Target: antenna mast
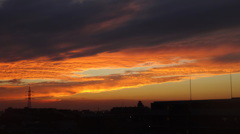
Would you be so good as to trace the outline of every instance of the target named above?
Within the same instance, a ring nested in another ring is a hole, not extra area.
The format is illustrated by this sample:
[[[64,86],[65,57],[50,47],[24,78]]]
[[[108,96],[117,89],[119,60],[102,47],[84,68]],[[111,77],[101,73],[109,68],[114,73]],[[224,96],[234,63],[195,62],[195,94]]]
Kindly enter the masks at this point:
[[[33,107],[31,105],[32,96],[31,98],[32,93],[31,95],[31,89],[29,85],[28,94],[28,102],[27,107],[29,108]]]
[[[230,71],[230,84],[231,96],[231,100],[233,97],[232,84],[232,73]]]

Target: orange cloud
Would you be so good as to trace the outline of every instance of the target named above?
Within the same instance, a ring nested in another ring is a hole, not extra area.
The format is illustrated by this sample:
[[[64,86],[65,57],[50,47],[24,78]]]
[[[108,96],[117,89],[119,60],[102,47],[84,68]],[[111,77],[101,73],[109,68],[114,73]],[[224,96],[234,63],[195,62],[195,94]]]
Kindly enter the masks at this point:
[[[0,99],[16,99],[25,98],[26,85],[31,84],[35,91],[34,96],[42,98],[47,97],[47,99],[56,98],[60,98],[63,96],[70,96],[76,94],[87,92],[99,92],[117,90],[125,88],[136,87],[167,82],[178,81],[184,80],[189,77],[189,73],[196,78],[206,76],[226,74],[231,72],[234,73],[240,72],[240,62],[232,62],[224,63],[228,59],[235,59],[229,61],[238,61],[236,57],[240,51],[240,46],[235,41],[227,43],[219,37],[226,36],[225,34],[213,33],[213,34],[181,41],[162,44],[157,46],[141,47],[125,49],[121,51],[100,53],[96,55],[92,56],[73,58],[67,58],[63,60],[56,61],[52,61],[45,57],[32,60],[25,60],[13,62],[0,63],[0,93],[1,91]],[[113,69],[124,68],[127,72],[120,74],[115,74],[103,76],[97,76],[87,77],[81,74],[81,72],[91,69],[100,69],[98,70],[109,68]],[[69,53],[62,53],[63,57],[68,57],[68,54],[73,53],[79,53],[96,48],[86,48],[67,52]],[[148,67],[144,70],[140,71],[133,71],[135,67]],[[132,71],[128,71],[128,69],[133,69]],[[209,44],[218,44],[216,45],[208,45]],[[61,47],[65,47],[64,43]]]
[[[193,79],[214,75],[226,74],[230,72],[240,72],[240,64],[236,65],[235,67],[230,70],[228,66],[221,65],[220,69],[219,67],[220,65],[212,64],[205,65],[209,62],[207,62],[203,64],[199,63],[188,63],[188,64],[172,66],[156,68],[144,71],[131,71],[124,74],[119,74],[103,76],[87,77],[81,77],[77,78],[71,77],[62,82],[45,82],[32,84],[32,88],[34,89],[34,97],[48,100],[52,98],[58,99],[65,96],[69,96],[81,93],[90,92],[95,93],[99,92],[103,92],[117,90],[126,88],[139,87],[141,86],[155,84],[168,82],[179,81],[189,79],[190,74]],[[6,87],[1,94],[5,96],[0,99],[13,99],[26,98],[26,93],[24,92],[27,88],[23,86],[14,87],[14,89],[10,86]],[[11,92],[5,91],[7,88],[9,91],[10,87],[13,91],[17,90],[17,92]],[[21,88],[21,92],[20,94],[19,88]]]

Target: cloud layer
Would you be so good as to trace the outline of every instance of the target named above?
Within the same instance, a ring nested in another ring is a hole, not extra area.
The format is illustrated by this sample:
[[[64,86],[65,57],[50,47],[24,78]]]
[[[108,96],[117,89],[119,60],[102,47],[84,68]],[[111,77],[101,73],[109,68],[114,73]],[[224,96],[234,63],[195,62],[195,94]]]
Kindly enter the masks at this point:
[[[225,74],[231,72],[235,73],[239,72],[240,60],[240,7],[240,1],[236,0],[220,0],[216,1],[202,0],[185,0],[180,2],[176,0],[70,0],[43,0],[39,1],[27,0],[5,0],[0,2],[0,69],[0,99],[21,99],[25,97],[25,88],[29,83],[35,88],[36,92],[35,97],[48,99],[88,92],[96,92],[109,91],[132,87],[184,80],[188,78],[189,74],[205,76]],[[99,70],[108,68],[115,69],[123,68],[127,71],[123,73],[88,77],[81,74],[84,71],[94,69]],[[133,70],[138,67],[144,67],[146,70]]]

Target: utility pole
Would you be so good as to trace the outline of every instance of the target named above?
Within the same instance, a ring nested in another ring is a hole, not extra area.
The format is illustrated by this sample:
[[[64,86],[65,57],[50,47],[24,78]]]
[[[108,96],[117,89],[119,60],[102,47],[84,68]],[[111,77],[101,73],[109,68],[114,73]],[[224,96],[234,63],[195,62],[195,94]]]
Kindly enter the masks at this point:
[[[31,92],[32,94],[31,89],[29,85],[28,94],[28,102],[27,106],[28,108],[32,108],[31,103],[32,97],[31,94],[32,96]]]

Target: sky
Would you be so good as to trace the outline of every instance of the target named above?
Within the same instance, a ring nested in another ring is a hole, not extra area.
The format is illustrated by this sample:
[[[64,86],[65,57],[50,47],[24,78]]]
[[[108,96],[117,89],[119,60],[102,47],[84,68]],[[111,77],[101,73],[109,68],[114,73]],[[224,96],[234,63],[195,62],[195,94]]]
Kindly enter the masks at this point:
[[[0,0],[0,106],[0,110],[9,107],[25,107],[28,87],[32,89],[33,107],[45,107],[81,109],[107,109],[114,106],[128,106],[136,105],[138,100],[142,100],[147,105],[154,101],[185,100],[190,100],[190,85],[192,100],[213,99],[228,99],[232,97],[240,97],[240,4],[240,0],[121,0],[17,0]]]

